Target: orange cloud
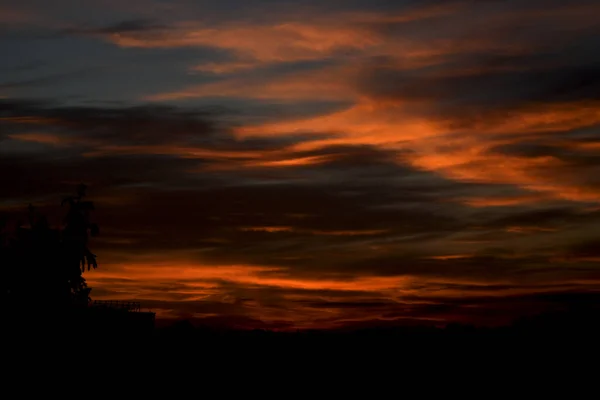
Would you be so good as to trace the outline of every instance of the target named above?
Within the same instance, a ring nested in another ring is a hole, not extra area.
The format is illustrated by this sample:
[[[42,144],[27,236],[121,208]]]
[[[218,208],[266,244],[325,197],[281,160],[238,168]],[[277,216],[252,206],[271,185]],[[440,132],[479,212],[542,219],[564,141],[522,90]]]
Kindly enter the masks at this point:
[[[512,233],[519,233],[524,234],[529,233],[550,232],[556,232],[557,230],[558,229],[541,227],[531,226],[512,226],[507,228],[506,227],[506,231]]]
[[[317,235],[340,236],[365,236],[378,235],[389,232],[389,230],[383,229],[376,230],[346,230],[324,231],[319,230],[315,231],[309,231],[313,234]]]
[[[343,138],[318,140],[296,145],[295,150],[307,150],[333,144],[360,144],[377,145],[387,149],[410,149],[410,153],[403,155],[399,162],[408,163],[416,168],[438,173],[450,179],[467,182],[511,184],[536,193],[530,199],[499,199],[495,204],[506,204],[545,198],[551,198],[575,201],[598,201],[600,193],[596,188],[586,186],[573,176],[565,162],[552,156],[528,157],[496,153],[491,151],[495,146],[507,143],[519,143],[520,137],[514,132],[523,133],[559,132],[584,127],[600,123],[600,107],[592,104],[570,104],[530,107],[510,114],[502,121],[480,122],[467,130],[448,127],[444,122],[406,113],[403,102],[383,103],[367,100],[362,100],[353,107],[331,114],[312,118],[242,127],[235,131],[241,137],[263,135],[267,136],[303,132],[332,132],[343,134]],[[483,202],[471,199],[466,202],[482,206]]]
[[[428,257],[426,258],[437,260],[443,260],[441,261],[448,260],[455,260],[460,259],[471,258],[475,255],[461,254],[457,254],[453,255],[448,255],[434,256]]]
[[[201,64],[195,66],[190,69],[193,72],[207,72],[217,74],[227,74],[240,71],[254,68],[262,64],[258,62],[254,61],[232,61],[228,62],[209,62]]]
[[[349,48],[363,48],[374,44],[376,40],[370,32],[345,26],[315,25],[296,22],[283,23],[272,25],[227,24],[216,27],[210,27],[198,22],[182,22],[172,29],[156,32],[126,32],[109,35],[108,40],[122,47],[164,48],[175,47],[204,46],[217,47],[234,51],[240,56],[265,61],[273,62],[297,60],[308,60],[322,57],[340,49]]]
[[[482,129],[491,134],[520,135],[533,133],[554,132],[560,132],[594,125],[600,123],[600,107],[596,102],[592,102],[577,101],[575,102],[552,104],[540,104],[530,105],[514,111],[500,117],[494,117],[493,115],[488,119],[483,118],[473,124],[470,128],[474,130]]]
[[[88,282],[101,283],[102,279],[117,279],[125,277],[136,281],[139,286],[143,288],[144,284],[152,282],[179,281],[188,281],[202,293],[204,289],[220,287],[218,281],[224,281],[244,285],[255,285],[294,289],[355,291],[372,292],[391,290],[397,290],[411,279],[406,277],[374,277],[365,276],[350,280],[318,279],[301,279],[288,275],[285,268],[249,266],[206,266],[194,264],[182,264],[178,262],[154,262],[150,264],[144,264],[110,265],[111,272],[99,269],[88,275]]]
[[[23,141],[39,143],[57,145],[63,145],[72,142],[68,139],[63,136],[49,133],[45,133],[41,132],[40,133],[32,132],[31,133],[13,134],[7,136],[10,138]]]
[[[362,101],[348,109],[326,115],[305,119],[265,124],[257,126],[246,126],[238,128],[235,132],[239,137],[258,136],[267,136],[303,132],[334,132],[346,135],[343,139],[327,139],[299,145],[294,148],[306,150],[313,149],[325,144],[334,144],[338,143],[357,144],[392,145],[418,137],[424,138],[440,134],[434,122],[403,112],[402,107],[391,107],[367,100]]]
[[[239,229],[243,231],[266,232],[272,233],[285,232],[294,232],[304,234],[323,236],[370,236],[383,234],[389,232],[389,230],[382,229],[378,230],[309,230],[297,228],[290,226],[266,226],[264,227],[244,227]]]
[[[182,146],[158,145],[100,145],[92,151],[82,154],[87,157],[96,157],[106,155],[112,155],[117,154],[121,155],[134,154],[173,155],[185,158],[202,158],[225,159],[241,159],[256,158],[262,156],[258,153],[249,151],[221,151],[205,148]]]
[[[244,227],[239,229],[243,231],[260,232],[267,232],[271,233],[282,232],[288,232],[293,231],[293,227],[287,226],[266,226],[262,227]]]
[[[438,138],[427,140],[416,140],[412,143],[417,150],[407,157],[413,166],[438,173],[455,180],[471,182],[510,184],[559,199],[575,201],[599,201],[600,192],[591,186],[586,186],[570,171],[567,163],[553,156],[545,156],[529,157],[496,153],[491,151],[493,147],[507,142],[496,139],[498,133],[512,132],[529,133],[564,131],[586,127],[600,122],[600,107],[579,107],[575,104],[567,104],[561,109],[559,105],[543,106],[514,113],[506,118],[504,123],[500,122],[494,126],[478,125],[472,128],[459,139],[455,139],[455,132],[449,131],[450,135],[441,134]],[[514,136],[511,142],[518,143],[520,137]]]
[[[247,166],[260,167],[285,167],[300,166],[315,165],[323,163],[328,161],[331,158],[327,156],[308,156],[310,157],[290,158],[279,160],[272,160],[251,162],[246,164]]]
[[[159,262],[155,260],[150,263],[111,264],[109,269],[100,269],[87,274],[88,283],[97,289],[110,288],[111,294],[95,294],[94,299],[135,300],[150,301],[154,301],[158,308],[153,310],[161,317],[177,317],[177,303],[222,304],[238,305],[244,314],[265,322],[288,321],[290,328],[326,328],[352,320],[367,320],[376,318],[396,306],[401,310],[409,310],[411,306],[433,304],[430,296],[439,299],[467,299],[471,297],[502,298],[508,296],[547,292],[544,282],[523,286],[509,280],[501,280],[484,282],[471,279],[456,279],[409,276],[358,276],[352,279],[320,276],[314,278],[296,277],[285,268],[239,265],[208,266],[181,261]],[[356,307],[334,307],[341,298],[328,295],[329,291],[340,293],[352,293],[351,300],[345,304],[356,302]],[[269,307],[268,292],[260,293],[270,287],[283,290],[277,307]],[[569,286],[600,284],[600,280],[565,279],[562,284]],[[232,285],[243,290],[253,289],[252,298],[242,299],[231,292]],[[380,302],[382,309],[362,309],[361,302]],[[206,305],[197,316],[203,317],[220,314]],[[468,258],[467,254],[436,257],[440,261]],[[453,316],[443,315],[438,319],[446,321]],[[503,285],[503,290],[495,289],[493,285]]]
[[[533,194],[531,195],[512,196],[502,197],[474,197],[458,199],[459,202],[474,207],[493,207],[514,206],[518,205],[540,203],[538,202],[546,200],[549,198],[541,194]]]

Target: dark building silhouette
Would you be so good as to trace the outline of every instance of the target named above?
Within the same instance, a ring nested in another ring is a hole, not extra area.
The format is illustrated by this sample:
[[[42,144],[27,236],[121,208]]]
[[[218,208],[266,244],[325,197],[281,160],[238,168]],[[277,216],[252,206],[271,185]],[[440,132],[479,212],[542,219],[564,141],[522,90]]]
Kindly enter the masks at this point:
[[[93,325],[89,327],[106,333],[117,334],[124,332],[143,335],[147,335],[153,331],[155,324],[155,313],[141,310],[140,302],[118,301],[109,300],[103,301],[95,300],[88,306],[87,311],[88,325]]]

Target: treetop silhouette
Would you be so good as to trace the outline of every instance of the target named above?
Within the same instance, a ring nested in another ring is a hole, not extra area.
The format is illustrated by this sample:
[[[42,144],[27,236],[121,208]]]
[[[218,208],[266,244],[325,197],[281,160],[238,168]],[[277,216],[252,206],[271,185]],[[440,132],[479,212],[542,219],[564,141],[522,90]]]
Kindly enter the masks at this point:
[[[13,308],[27,307],[43,305],[55,308],[66,308],[88,306],[90,290],[83,275],[85,269],[98,268],[96,257],[88,247],[89,237],[99,235],[99,226],[89,220],[95,204],[85,200],[87,185],[81,184],[77,186],[76,195],[63,199],[61,206],[69,206],[64,218],[62,229],[52,229],[45,215],[41,215],[31,203],[28,208],[29,227],[19,221],[13,230],[7,229],[7,220],[1,221],[0,263],[2,271],[2,301],[4,305]]]

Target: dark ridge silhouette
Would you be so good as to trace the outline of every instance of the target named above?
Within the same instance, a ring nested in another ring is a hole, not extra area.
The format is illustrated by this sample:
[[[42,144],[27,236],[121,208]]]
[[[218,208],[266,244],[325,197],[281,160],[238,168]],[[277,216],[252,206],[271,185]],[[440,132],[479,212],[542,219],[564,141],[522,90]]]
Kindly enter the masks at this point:
[[[5,321],[5,332],[17,335],[34,331],[44,335],[83,334],[87,336],[114,334],[129,332],[150,334],[154,326],[154,313],[141,313],[139,303],[135,308],[123,307],[125,303],[115,302],[92,302],[90,295],[92,290],[86,283],[83,272],[98,268],[96,257],[88,247],[89,238],[99,235],[99,226],[91,221],[91,213],[94,209],[94,202],[85,200],[87,185],[79,184],[75,195],[67,197],[60,203],[61,207],[68,207],[61,229],[52,229],[46,216],[40,214],[36,208],[30,204],[27,211],[28,225],[19,220],[11,230],[7,218],[2,219],[0,242],[0,264],[2,268],[1,306]]]

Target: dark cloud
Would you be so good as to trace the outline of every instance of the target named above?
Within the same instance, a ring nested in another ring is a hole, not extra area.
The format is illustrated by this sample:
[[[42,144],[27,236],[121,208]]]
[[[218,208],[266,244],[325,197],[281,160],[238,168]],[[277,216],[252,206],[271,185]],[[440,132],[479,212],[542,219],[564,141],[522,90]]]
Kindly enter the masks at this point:
[[[7,90],[31,86],[42,86],[46,84],[51,84],[65,80],[83,78],[93,76],[100,68],[86,68],[79,70],[50,74],[46,76],[32,78],[19,80],[16,81],[0,82],[0,90]]]
[[[117,226],[125,231],[143,228],[157,233],[151,236],[135,237],[135,243],[109,244],[109,248],[119,248],[130,251],[139,251],[145,249],[203,249],[202,258],[206,261],[281,264],[284,256],[298,256],[306,248],[316,249],[339,245],[349,247],[367,240],[381,240],[398,235],[428,234],[434,232],[438,235],[447,234],[459,229],[461,224],[448,215],[427,211],[425,207],[405,210],[378,210],[369,208],[377,202],[385,200],[385,189],[370,189],[349,197],[343,195],[343,191],[353,190],[351,186],[336,185],[328,188],[315,186],[311,187],[290,185],[242,186],[219,186],[206,182],[207,186],[196,191],[137,189],[122,192],[134,195],[129,206],[107,204],[99,206],[98,217],[108,226]],[[265,231],[260,228],[285,227],[282,231]],[[132,237],[126,234],[124,239]]]
[[[410,68],[393,67],[378,60],[367,66],[358,81],[358,87],[364,94],[378,98],[412,102],[425,104],[432,115],[441,114],[444,118],[492,117],[498,113],[498,119],[506,118],[506,113],[526,105],[577,102],[597,102],[600,83],[598,72],[599,64],[597,26],[589,25],[582,21],[586,8],[594,5],[590,2],[579,2],[573,7],[564,2],[544,3],[543,10],[538,2],[463,2],[465,7],[450,15],[443,15],[433,21],[390,22],[376,23],[372,28],[391,38],[410,38],[436,49],[457,46],[454,52],[440,54],[435,62],[424,67]],[[509,43],[520,43],[512,48]]]
[[[589,238],[584,241],[576,244],[572,246],[567,250],[566,255],[567,257],[580,258],[600,258],[600,238]]]
[[[536,142],[532,142],[522,141],[524,142],[502,145],[500,145],[492,149],[491,152],[502,154],[506,154],[521,157],[532,157],[532,158],[544,156],[551,156],[559,158],[568,157],[570,150],[558,145],[553,145]]]
[[[101,34],[113,34],[137,32],[160,30],[169,29],[166,25],[158,23],[155,21],[140,19],[135,19],[133,20],[126,20],[103,27],[99,28],[73,28],[65,29],[62,33],[71,34],[88,34],[92,35]]]
[[[12,173],[4,173],[0,178],[0,199],[45,197],[49,201],[57,194],[61,195],[72,191],[73,182],[88,182],[98,194],[122,186],[157,185],[155,186],[168,185],[171,179],[178,179],[185,182],[185,170],[199,165],[200,161],[196,160],[156,156],[141,156],[88,158],[73,154],[69,157],[56,158],[56,153],[51,153],[45,157],[43,155],[0,157],[0,169],[5,172],[12,171]],[[194,176],[194,181],[200,183],[202,178]],[[25,179],[28,184],[23,184]]]
[[[32,101],[28,102],[8,100],[0,102],[0,115],[7,119],[1,124],[2,131],[18,132],[18,128],[30,130],[30,126],[11,123],[11,119],[30,117],[45,119],[46,124],[62,133],[90,140],[99,139],[111,144],[130,144],[134,143],[139,145],[163,143],[181,140],[181,135],[185,139],[191,139],[195,137],[201,137],[214,130],[206,111],[191,111],[182,112],[176,108],[161,106],[145,106],[121,108],[104,108],[64,107]],[[166,135],[167,131],[171,135],[170,139]]]
[[[499,227],[522,226],[546,227],[557,226],[563,226],[568,222],[582,222],[583,219],[598,218],[598,212],[582,212],[576,208],[560,207],[562,208],[537,209],[513,213],[509,215],[498,218],[490,222],[490,225]]]
[[[452,113],[461,108],[468,108],[483,111],[490,109],[522,107],[524,104],[581,101],[599,101],[598,94],[600,86],[600,76],[597,65],[591,64],[574,68],[569,67],[557,68],[548,67],[540,70],[521,70],[469,72],[455,75],[451,74],[439,76],[420,76],[414,72],[408,73],[392,70],[372,70],[365,74],[364,80],[360,84],[366,94],[377,98],[407,100],[417,102],[433,102],[444,111]],[[513,65],[518,68],[520,64],[517,59]]]
[[[229,130],[229,124],[222,120],[236,112],[220,107],[207,107],[199,109],[160,105],[145,105],[130,107],[101,107],[63,106],[47,102],[19,100],[0,100],[0,133],[5,135],[31,131],[38,124],[43,124],[45,132],[57,134],[57,144],[74,142],[84,147],[97,148],[105,145],[114,146],[177,145],[201,146],[205,149],[219,151],[270,150],[297,143],[328,138],[334,138],[336,134],[295,134],[270,138],[258,138],[236,139]]]

